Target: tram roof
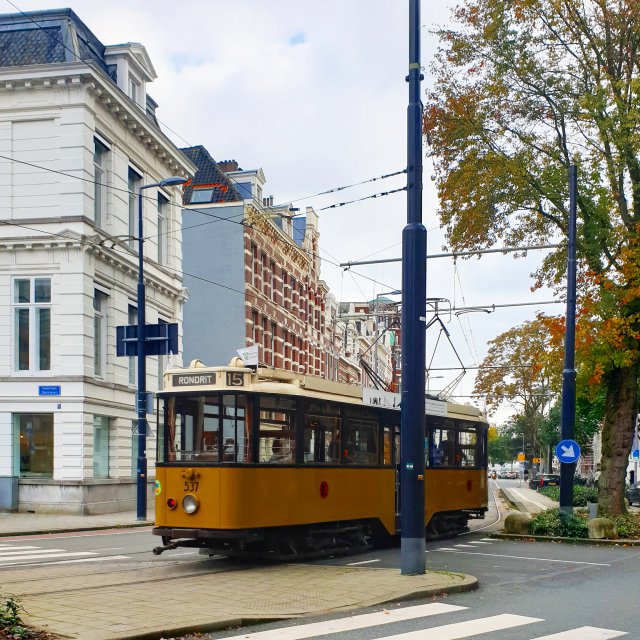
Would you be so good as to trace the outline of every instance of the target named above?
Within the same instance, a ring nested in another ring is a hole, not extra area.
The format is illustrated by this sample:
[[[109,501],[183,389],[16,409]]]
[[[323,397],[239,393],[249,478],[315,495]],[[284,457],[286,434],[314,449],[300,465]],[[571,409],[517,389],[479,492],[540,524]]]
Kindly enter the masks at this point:
[[[233,358],[227,366],[207,366],[198,360],[192,361],[189,367],[168,369],[164,375],[164,390],[157,395],[162,396],[177,393],[204,393],[217,391],[244,392],[312,397],[317,399],[396,410],[400,408],[400,394],[393,393],[329,380],[316,376],[273,368],[260,367],[256,369],[246,367],[240,358]],[[433,415],[452,416],[474,420],[483,420],[484,416],[478,408],[425,397],[426,413]]]

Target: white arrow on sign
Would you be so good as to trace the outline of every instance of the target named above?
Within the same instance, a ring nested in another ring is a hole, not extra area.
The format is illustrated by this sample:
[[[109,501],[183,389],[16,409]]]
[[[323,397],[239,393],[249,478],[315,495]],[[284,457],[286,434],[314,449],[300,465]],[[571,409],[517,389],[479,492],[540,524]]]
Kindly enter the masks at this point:
[[[563,456],[566,457],[575,457],[575,453],[574,450],[573,445],[568,446],[570,447],[565,447],[564,445],[562,446],[563,452]]]

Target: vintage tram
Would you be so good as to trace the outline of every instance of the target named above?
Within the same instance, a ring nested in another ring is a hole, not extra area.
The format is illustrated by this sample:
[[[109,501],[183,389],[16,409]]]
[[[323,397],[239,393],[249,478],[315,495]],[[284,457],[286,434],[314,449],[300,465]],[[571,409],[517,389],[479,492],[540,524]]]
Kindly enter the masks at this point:
[[[196,360],[187,368],[166,371],[163,391],[158,393],[158,441],[155,492],[155,535],[161,536],[163,545],[153,549],[155,554],[181,546],[202,548],[203,553],[268,557],[282,559],[352,550],[392,540],[399,535],[400,514],[398,469],[400,434],[399,395],[281,370],[247,367],[236,357],[227,367],[208,367]],[[487,422],[477,408],[426,398],[425,467],[425,535],[434,536],[450,535],[466,529],[468,517],[483,517],[488,501],[487,456]]]

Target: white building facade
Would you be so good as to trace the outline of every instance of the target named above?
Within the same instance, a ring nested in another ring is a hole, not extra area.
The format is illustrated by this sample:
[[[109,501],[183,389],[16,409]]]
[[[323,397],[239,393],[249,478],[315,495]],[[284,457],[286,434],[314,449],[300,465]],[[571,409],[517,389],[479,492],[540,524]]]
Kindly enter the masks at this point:
[[[137,323],[138,237],[138,195],[141,186],[175,175],[190,177],[195,167],[162,133],[155,117],[155,104],[145,90],[156,75],[145,48],[137,43],[104,47],[70,9],[0,17],[0,509],[85,514],[133,510],[136,503],[135,358],[116,358],[115,326]],[[174,322],[181,324],[184,293],[181,276],[180,193],[176,188],[143,190],[144,243],[147,323]],[[147,358],[147,389],[157,390],[169,356]],[[154,476],[155,440],[148,439],[150,485]],[[148,420],[155,434],[155,415]],[[175,355],[172,364],[182,364]]]

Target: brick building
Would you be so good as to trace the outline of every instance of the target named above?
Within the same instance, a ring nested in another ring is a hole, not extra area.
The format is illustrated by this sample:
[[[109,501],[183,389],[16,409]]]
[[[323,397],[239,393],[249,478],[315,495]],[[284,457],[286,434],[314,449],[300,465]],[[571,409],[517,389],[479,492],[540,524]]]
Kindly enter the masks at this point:
[[[184,310],[184,360],[199,359],[206,363],[215,365],[227,363],[241,347],[259,345],[259,364],[325,377],[335,376],[336,368],[332,364],[331,332],[326,325],[326,300],[328,289],[320,277],[318,216],[309,206],[303,215],[289,205],[273,205],[273,197],[263,198],[265,178],[261,169],[243,171],[234,160],[216,163],[204,147],[197,146],[181,150],[199,168],[184,193],[183,231],[184,281],[190,295]]]

